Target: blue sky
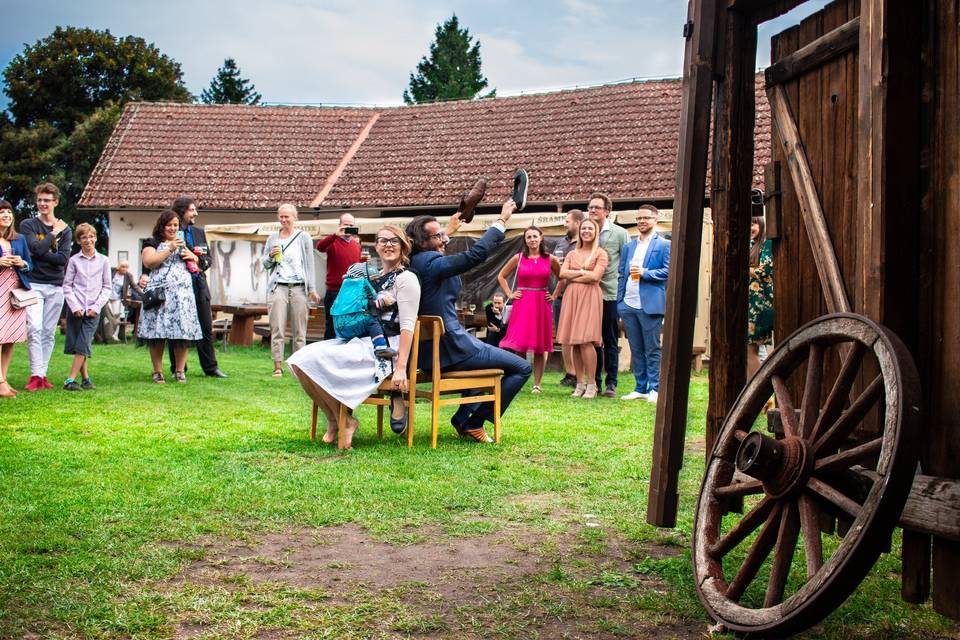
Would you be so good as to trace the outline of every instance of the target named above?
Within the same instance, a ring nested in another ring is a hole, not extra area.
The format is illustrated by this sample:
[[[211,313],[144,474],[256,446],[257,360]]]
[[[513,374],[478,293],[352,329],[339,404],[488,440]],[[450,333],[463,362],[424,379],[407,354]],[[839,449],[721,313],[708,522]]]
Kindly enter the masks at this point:
[[[466,2],[431,0],[360,1],[356,0],[238,0],[228,3],[203,0],[127,1],[3,0],[4,36],[0,44],[0,69],[25,47],[50,34],[56,25],[108,29],[115,35],[136,35],[156,44],[161,51],[181,63],[187,88],[196,95],[206,87],[225,57],[235,57],[244,76],[252,80],[267,103],[398,105],[409,76],[428,49],[436,25],[455,12],[481,46],[484,74],[501,96],[637,78],[674,77],[681,74],[683,51],[681,32],[687,9],[685,0],[565,0],[549,1],[481,0]],[[762,27],[757,67],[768,64],[770,35],[797,21],[798,12]],[[813,0],[802,9],[803,15],[823,6],[827,0]],[[0,107],[6,106],[6,96],[0,96]]]

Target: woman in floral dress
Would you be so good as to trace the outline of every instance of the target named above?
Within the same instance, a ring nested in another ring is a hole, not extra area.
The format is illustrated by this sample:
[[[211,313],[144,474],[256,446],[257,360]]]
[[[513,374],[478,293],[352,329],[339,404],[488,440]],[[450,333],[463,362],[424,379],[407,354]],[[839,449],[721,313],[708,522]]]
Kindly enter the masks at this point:
[[[760,345],[771,346],[773,331],[773,279],[772,242],[766,238],[764,217],[753,217],[751,226],[750,273],[748,317],[748,377],[752,377],[759,368],[761,363],[759,353]]]

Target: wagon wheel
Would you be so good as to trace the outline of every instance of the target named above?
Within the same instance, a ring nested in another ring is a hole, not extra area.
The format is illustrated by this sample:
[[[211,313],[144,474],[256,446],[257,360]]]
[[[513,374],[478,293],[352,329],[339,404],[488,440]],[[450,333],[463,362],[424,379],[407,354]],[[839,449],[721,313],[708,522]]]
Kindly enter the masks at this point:
[[[886,329],[853,313],[823,316],[801,328],[775,350],[740,395],[722,427],[706,469],[696,511],[693,538],[693,567],[699,597],[711,616],[734,632],[759,636],[785,636],[811,626],[836,609],[857,586],[889,543],[911,485],[917,460],[916,431],[919,420],[920,387],[914,361],[900,340]],[[753,427],[770,394],[775,393],[782,416],[784,437],[776,441]],[[874,408],[880,412],[883,434],[841,451],[848,438]],[[842,538],[821,535],[820,512],[853,522]],[[785,380],[805,363],[806,371],[799,406],[792,398]],[[842,364],[837,378],[824,386],[824,363],[836,352]],[[743,515],[727,514],[732,499],[751,500]],[[805,555],[805,568],[791,572],[794,553],[799,547]],[[850,393],[858,376],[865,383],[861,392]],[[767,573],[765,592],[758,573]]]

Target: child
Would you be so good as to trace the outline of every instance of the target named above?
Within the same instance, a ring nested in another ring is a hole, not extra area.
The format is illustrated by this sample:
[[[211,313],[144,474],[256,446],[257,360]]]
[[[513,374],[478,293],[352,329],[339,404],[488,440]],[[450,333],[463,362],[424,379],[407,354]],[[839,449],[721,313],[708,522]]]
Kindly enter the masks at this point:
[[[95,229],[86,222],[76,227],[76,236],[82,250],[72,257],[67,264],[63,285],[64,299],[67,306],[65,353],[74,355],[69,377],[65,380],[64,389],[70,391],[91,390],[96,388],[89,376],[87,360],[92,354],[91,347],[98,324],[100,311],[109,299],[112,285],[109,261],[106,256],[96,252],[95,247],[97,236]],[[82,376],[80,385],[76,382],[78,374]]]
[[[369,303],[365,334],[372,339],[376,357],[383,359],[391,359],[395,357],[397,352],[389,346],[379,319],[380,312],[397,303],[387,291],[380,291],[371,299]],[[368,265],[364,263],[358,263],[351,266],[344,275],[344,279],[361,279],[369,277]]]

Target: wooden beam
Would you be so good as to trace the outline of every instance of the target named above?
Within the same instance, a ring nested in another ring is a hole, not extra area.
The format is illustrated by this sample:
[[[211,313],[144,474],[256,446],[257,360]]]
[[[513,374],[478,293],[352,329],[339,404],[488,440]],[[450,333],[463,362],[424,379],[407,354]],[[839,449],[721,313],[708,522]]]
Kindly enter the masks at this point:
[[[776,125],[773,129],[779,133],[778,137],[799,202],[804,223],[817,267],[828,308],[831,313],[852,311],[837,259],[806,154],[783,87],[779,85],[768,90],[772,116]]]
[[[664,355],[657,411],[646,522],[657,526],[672,527],[676,524],[679,476],[683,457],[694,327],[696,312],[712,94],[714,47],[718,6],[714,0],[689,0],[685,59],[673,225],[675,241],[672,245],[664,330]]]
[[[767,88],[779,84],[783,84],[837,57],[858,46],[860,20],[859,15],[840,27],[833,30],[765,69],[765,81]]]
[[[752,210],[751,193],[753,178],[755,103],[757,26],[742,14],[727,11],[720,19],[722,39],[719,44],[725,54],[716,86],[711,206],[714,225],[711,282],[710,326],[711,365],[709,371],[709,397],[706,424],[706,454],[708,461],[720,428],[746,382],[746,345],[747,341],[750,234]]]
[[[803,4],[807,0],[727,0],[727,9],[739,13],[745,16],[756,24],[768,21],[780,16]]]
[[[764,212],[767,239],[775,240],[781,238],[782,218],[781,167],[779,161],[773,161],[766,164],[764,170],[764,187],[765,195]]]

